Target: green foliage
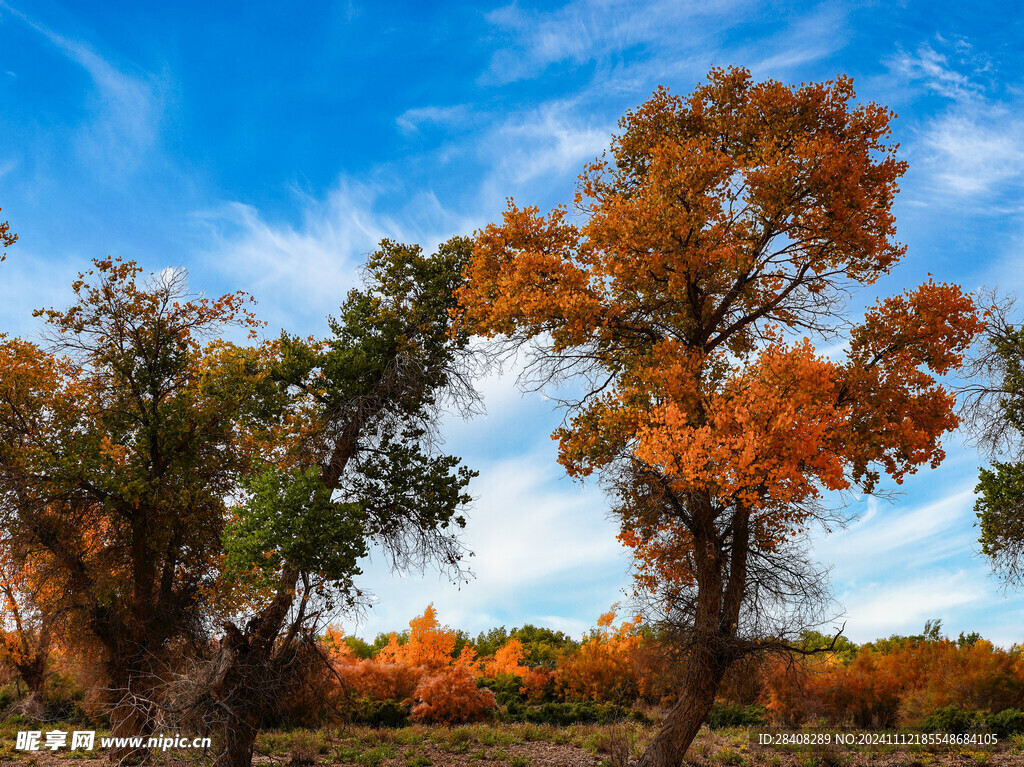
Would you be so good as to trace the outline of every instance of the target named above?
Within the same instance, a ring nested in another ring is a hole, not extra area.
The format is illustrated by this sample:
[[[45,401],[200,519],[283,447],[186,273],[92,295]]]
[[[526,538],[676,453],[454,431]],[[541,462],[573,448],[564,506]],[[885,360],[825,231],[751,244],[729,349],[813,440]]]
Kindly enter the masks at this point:
[[[406,706],[394,700],[376,701],[367,696],[358,700],[350,716],[353,723],[363,724],[374,727],[398,728],[408,726],[409,722],[409,712]]]
[[[983,728],[983,716],[976,711],[966,710],[956,706],[948,706],[934,712],[926,718],[922,726],[922,730],[928,733],[935,732],[944,733],[961,734]]]
[[[975,492],[979,494],[975,507],[981,531],[980,540],[983,553],[995,559],[1002,552],[1024,539],[1024,517],[1020,513],[1020,505],[1024,495],[1024,464],[1003,462],[993,462],[992,469],[981,469]]]
[[[489,657],[494,655],[509,639],[509,634],[505,626],[500,626],[479,634],[473,644],[478,657]]]
[[[967,634],[961,631],[955,643],[961,648],[974,646],[979,641],[982,639],[980,633],[976,632],[971,632]]]
[[[543,703],[539,705],[527,705],[515,702],[509,703],[499,715],[500,720],[504,722],[524,722],[562,726],[577,724],[609,724],[632,719],[644,723],[650,721],[641,712],[611,703],[600,703],[592,701],[567,703]]]
[[[361,638],[353,636],[346,636],[342,638],[342,643],[348,647],[353,657],[362,660],[371,659],[378,652],[380,648],[367,642]]]
[[[813,630],[806,630],[801,632],[800,647],[806,650],[815,650],[822,649],[832,646],[832,651],[839,660],[844,663],[849,663],[856,654],[859,646],[850,641],[847,637],[840,635],[836,637]]]
[[[982,552],[989,557],[993,567],[1011,583],[1024,583],[1024,518],[1019,511],[1024,500],[1024,328],[1011,325],[1008,316],[1014,302],[997,300],[993,292],[984,340],[972,357],[968,371],[969,383],[964,387],[965,411],[977,441],[994,455],[1011,456],[1007,462],[994,461],[990,468],[980,468],[975,509],[979,522]]]
[[[522,663],[528,667],[543,666],[554,667],[561,653],[578,649],[579,644],[561,631],[556,631],[546,628],[527,624],[520,628],[515,628],[510,632],[503,626],[479,634],[472,644],[480,658],[492,656],[511,639],[517,639],[522,643],[525,653]]]
[[[721,728],[764,724],[766,711],[763,707],[754,705],[750,706],[743,706],[735,704],[723,703],[715,701],[704,722],[712,730]]]
[[[233,522],[225,530],[224,543],[227,554],[225,565],[227,572],[238,577],[255,574],[267,582],[286,562],[306,572],[318,573],[329,580],[349,586],[352,578],[361,572],[355,562],[366,553],[359,504],[332,502],[330,491],[322,484],[316,467],[289,474],[269,467],[243,484],[249,495]]]
[[[1007,709],[1000,712],[987,715],[985,719],[985,730],[996,734],[1001,739],[1024,732],[1024,712],[1019,709]]]
[[[419,246],[383,241],[367,262],[363,289],[349,291],[337,318],[329,318],[330,335],[321,342],[282,334],[270,376],[291,400],[288,407],[309,432],[300,438],[297,458],[304,471],[258,479],[243,520],[228,533],[244,539],[229,546],[243,567],[263,555],[260,546],[278,543],[262,567],[271,571],[279,560],[303,571],[319,573],[340,592],[350,593],[358,559],[373,541],[394,561],[417,566],[432,558],[443,566],[455,567],[462,552],[454,531],[465,526],[465,517],[458,512],[472,500],[465,489],[476,473],[461,465],[459,458],[434,451],[438,409],[446,401],[463,403],[473,396],[459,360],[469,336],[451,332],[453,294],[470,249],[467,239],[453,238],[428,257]]]
[[[499,674],[493,678],[477,678],[477,686],[491,690],[495,695],[497,705],[504,706],[525,702],[525,698],[520,691],[522,683],[518,677],[510,674]]]

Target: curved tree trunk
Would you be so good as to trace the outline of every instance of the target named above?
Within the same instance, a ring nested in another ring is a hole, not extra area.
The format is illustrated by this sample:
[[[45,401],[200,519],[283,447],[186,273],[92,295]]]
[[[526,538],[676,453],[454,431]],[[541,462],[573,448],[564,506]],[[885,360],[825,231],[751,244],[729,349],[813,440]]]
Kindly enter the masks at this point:
[[[218,703],[221,734],[220,750],[213,767],[250,767],[260,723],[275,694],[278,655],[293,637],[294,632],[287,632],[284,638],[280,638],[293,602],[300,574],[291,567],[282,573],[274,599],[248,623],[244,631],[230,623],[217,656],[213,681],[208,694]],[[302,620],[301,608],[295,626]]]
[[[720,535],[716,524],[718,513],[706,498],[691,503],[694,571],[697,586],[696,605],[691,628],[687,633],[686,669],[677,701],[670,710],[662,727],[641,758],[638,767],[679,767],[714,703],[716,692],[729,667],[736,659],[736,636],[740,612],[747,587],[747,565],[749,541],[749,511],[741,507],[736,508],[727,529],[730,535]]]
[[[713,704],[717,689],[724,675],[725,668],[708,670],[691,667],[676,702],[669,711],[663,725],[641,758],[638,767],[681,767],[686,752],[702,726]]]

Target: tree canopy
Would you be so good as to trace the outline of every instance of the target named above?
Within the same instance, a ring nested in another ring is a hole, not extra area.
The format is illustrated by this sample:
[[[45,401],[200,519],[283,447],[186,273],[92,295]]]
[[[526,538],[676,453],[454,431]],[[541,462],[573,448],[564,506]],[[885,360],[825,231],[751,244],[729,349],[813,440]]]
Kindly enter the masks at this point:
[[[36,312],[46,323],[48,348],[6,336],[0,342],[0,512],[17,555],[30,558],[36,577],[61,598],[48,608],[73,620],[100,649],[113,696],[115,730],[146,732],[151,720],[150,689],[177,642],[199,639],[209,607],[203,597],[215,583],[227,497],[253,457],[247,426],[262,378],[252,352],[216,339],[226,325],[256,326],[241,293],[211,299],[188,295],[183,272],[167,272],[140,285],[138,266],[105,258],[72,284],[77,301],[66,310],[49,309]]]
[[[898,262],[905,249],[896,243],[891,205],[905,166],[888,140],[891,111],[871,103],[855,106],[850,78],[793,87],[774,81],[755,83],[745,69],[713,70],[705,83],[684,99],[663,89],[623,118],[609,154],[584,167],[574,203],[580,222],[558,207],[548,215],[510,203],[502,222],[479,231],[465,286],[459,289],[466,327],[516,346],[531,342],[537,350],[527,375],[543,383],[578,376],[588,384],[556,436],[561,464],[575,477],[601,470],[613,489],[623,542],[634,550],[641,588],[653,590],[683,628],[691,666],[677,709],[646,755],[644,765],[677,764],[704,717],[725,668],[757,639],[736,635],[746,607],[758,604],[774,586],[750,577],[776,569],[763,566],[806,524],[824,490],[874,489],[883,471],[898,482],[922,463],[937,465],[943,456],[938,437],[957,424],[952,395],[933,378],[955,367],[982,324],[960,287],[928,281],[916,289],[881,301],[855,326],[844,315],[844,299],[855,286],[872,284]],[[847,339],[841,360],[820,354],[811,339]],[[781,598],[794,584],[774,584]]]

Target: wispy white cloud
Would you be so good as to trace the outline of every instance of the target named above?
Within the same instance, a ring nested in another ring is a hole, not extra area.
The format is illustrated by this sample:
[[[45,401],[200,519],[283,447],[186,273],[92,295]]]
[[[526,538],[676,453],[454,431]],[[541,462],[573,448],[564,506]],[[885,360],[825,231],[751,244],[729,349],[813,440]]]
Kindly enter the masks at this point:
[[[403,238],[401,228],[394,221],[373,211],[377,191],[370,186],[342,183],[322,201],[304,199],[301,225],[268,222],[256,207],[237,202],[229,202],[216,209],[197,212],[195,217],[209,226],[211,243],[204,261],[233,276],[246,275],[240,287],[254,295],[261,304],[260,315],[269,322],[290,329],[297,307],[301,307],[300,316],[307,321],[337,309],[346,294],[358,281],[358,266],[383,237]]]
[[[970,552],[970,541],[950,532],[960,527],[964,521],[973,518],[973,486],[975,482],[971,480],[935,502],[908,509],[879,509],[878,500],[869,496],[866,502],[866,513],[847,528],[830,534],[816,542],[815,549],[817,556],[827,563],[838,563],[842,569],[838,574],[869,571],[875,567],[883,571],[895,551],[906,551],[902,565],[912,558],[919,566],[950,554],[953,549]]]
[[[368,565],[361,584],[378,594],[387,594],[356,630],[365,635],[402,627],[432,601],[443,622],[475,633],[509,621],[509,616],[533,616],[515,619],[521,623],[529,620],[579,636],[621,596],[621,589],[628,584],[628,559],[615,538],[615,525],[603,516],[604,501],[597,488],[583,488],[564,479],[550,454],[540,451],[475,467],[482,473],[470,488],[477,500],[465,532],[465,543],[475,556],[468,562],[477,577],[456,590],[429,572],[425,577],[392,575],[381,561]],[[592,613],[589,623],[577,616]],[[544,613],[535,612],[543,604]]]
[[[84,69],[90,77],[95,89],[91,112],[79,138],[79,149],[96,167],[114,175],[134,169],[139,161],[139,155],[154,144],[162,115],[161,84],[159,79],[147,73],[130,73],[108,61],[85,42],[65,36],[0,0],[0,7],[41,35],[64,56]]]
[[[1017,112],[1000,105],[981,102],[972,102],[957,107],[931,121],[925,128],[921,142],[926,151],[925,162],[938,188],[964,202],[989,202],[988,197],[1019,185],[1024,178],[1024,121]]]
[[[574,176],[581,170],[583,164],[600,154],[609,144],[612,126],[593,122],[581,117],[571,102],[558,101],[547,103],[534,110],[514,117],[496,126],[491,135],[480,144],[481,151],[493,155],[493,146],[500,146],[504,148],[494,173],[500,182],[520,185],[549,175]]]
[[[453,105],[451,106],[428,106],[406,110],[396,120],[397,126],[405,133],[417,133],[424,125],[433,124],[450,129],[455,123],[461,123],[474,118],[474,114],[468,105]]]
[[[325,315],[336,312],[349,290],[359,284],[359,268],[384,238],[418,244],[428,251],[455,234],[471,231],[474,224],[444,208],[430,189],[417,192],[396,205],[387,195],[391,190],[387,181],[361,183],[343,177],[322,199],[293,189],[300,213],[299,224],[270,220],[256,207],[236,201],[226,202],[217,207],[194,212],[193,218],[207,228],[209,244],[199,258],[202,264],[232,276],[236,286],[250,292],[259,302],[259,315],[273,327],[283,327],[292,332],[320,332]]]
[[[842,45],[846,35],[846,12],[837,4],[824,4],[813,10],[798,14],[781,30],[768,39],[757,41],[757,45],[741,46],[735,54],[735,60],[749,63],[749,68],[755,77],[785,78],[790,72],[797,71],[833,53]]]
[[[912,54],[900,48],[887,62],[893,75],[913,82],[921,83],[928,90],[945,97],[959,99],[976,96],[982,92],[983,86],[955,67],[950,61],[950,56],[935,49],[930,42],[922,42]],[[960,45],[954,45],[949,52],[962,54],[971,48],[963,41],[958,41]],[[937,38],[936,43],[941,45],[946,42],[941,38]],[[960,54],[958,63],[964,65],[964,57]],[[983,70],[972,66],[976,73]]]
[[[919,632],[927,619],[947,617],[952,612],[990,598],[990,589],[982,577],[972,571],[958,570],[954,572],[935,573],[901,582],[885,580],[859,585],[857,589],[838,594],[847,609],[849,634],[854,641],[863,642],[897,633],[906,635]]]
[[[491,12],[487,20],[510,39],[510,46],[496,50],[482,80],[486,83],[504,83],[536,77],[553,64],[564,62],[582,64],[637,46],[655,44],[670,39],[678,44],[689,34],[700,34],[701,23],[711,16],[723,17],[742,3],[735,0],[720,0],[716,2],[679,2],[675,0],[655,0],[648,2],[633,2],[629,0],[576,0],[552,11],[528,11],[514,3]]]
[[[912,191],[918,204],[927,201],[949,204],[978,211],[1001,212],[1007,209],[1002,205],[993,206],[993,199],[1006,195],[1018,198],[1024,176],[1024,120],[1020,116],[1021,98],[1008,90],[1001,96],[989,86],[994,65],[988,58],[975,52],[968,41],[962,39],[948,40],[936,35],[932,40],[921,43],[912,54],[900,48],[887,62],[891,77],[948,100],[948,107],[931,115],[916,131],[915,139],[908,148],[912,157],[924,172],[926,181]]]

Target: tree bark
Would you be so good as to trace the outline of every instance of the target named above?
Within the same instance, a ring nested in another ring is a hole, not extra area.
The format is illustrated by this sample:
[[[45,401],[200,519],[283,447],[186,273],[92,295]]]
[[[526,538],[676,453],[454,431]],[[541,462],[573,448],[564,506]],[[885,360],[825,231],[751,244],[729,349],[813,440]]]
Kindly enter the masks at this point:
[[[749,511],[741,506],[736,507],[728,527],[729,535],[719,535],[715,522],[718,513],[707,498],[691,498],[691,531],[693,535],[693,560],[697,589],[696,605],[685,661],[687,665],[678,699],[669,711],[663,725],[641,758],[638,767],[679,767],[714,703],[715,695],[728,668],[736,660],[735,643],[740,611],[745,596],[749,547]]]
[[[714,702],[715,694],[724,674],[724,669],[696,669],[691,666],[677,701],[670,709],[663,725],[639,761],[638,767],[680,767],[688,749],[704,722]]]
[[[221,734],[220,750],[213,767],[250,767],[260,723],[274,695],[276,676],[278,672],[275,653],[282,652],[279,637],[284,628],[289,610],[293,602],[300,574],[291,567],[282,573],[274,599],[243,630],[229,623],[217,657],[209,694],[218,704]]]
[[[149,763],[152,753],[146,744],[155,731],[154,703],[149,699],[148,690],[138,690],[139,675],[120,676],[120,682],[114,682],[114,694],[121,697],[115,703],[110,716],[113,739],[141,738],[141,746],[125,745],[116,746],[108,752],[108,761],[115,765],[136,765]]]

